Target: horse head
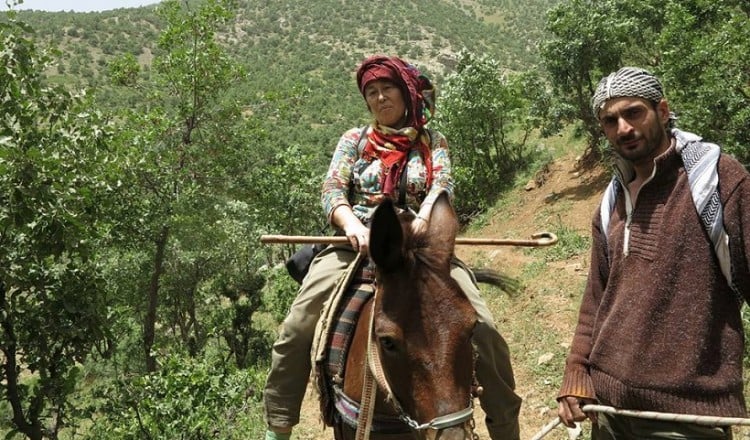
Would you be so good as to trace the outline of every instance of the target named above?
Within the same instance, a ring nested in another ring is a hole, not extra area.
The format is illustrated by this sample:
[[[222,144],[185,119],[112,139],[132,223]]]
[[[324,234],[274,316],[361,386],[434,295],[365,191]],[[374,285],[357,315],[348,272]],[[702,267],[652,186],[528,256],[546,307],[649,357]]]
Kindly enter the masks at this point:
[[[411,212],[398,213],[390,200],[381,204],[373,215],[370,240],[370,257],[376,267],[376,291],[373,311],[372,346],[377,349],[383,374],[390,388],[389,400],[414,430],[418,438],[434,438],[438,433],[443,440],[472,438],[470,428],[474,357],[471,336],[476,320],[476,311],[450,274],[456,236],[459,227],[456,215],[446,195],[441,195],[434,204],[428,229],[425,234],[413,234],[410,226],[414,216]]]

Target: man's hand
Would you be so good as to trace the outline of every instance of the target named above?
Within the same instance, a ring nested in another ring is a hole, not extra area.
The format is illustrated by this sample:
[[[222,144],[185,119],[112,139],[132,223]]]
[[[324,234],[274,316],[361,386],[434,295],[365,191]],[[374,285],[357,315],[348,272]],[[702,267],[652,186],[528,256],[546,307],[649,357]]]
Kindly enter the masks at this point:
[[[566,396],[558,400],[558,415],[563,424],[568,427],[575,427],[575,422],[579,422],[583,421],[587,418],[591,419],[592,423],[596,423],[596,413],[585,414],[581,409],[585,404],[594,403],[594,400],[590,399],[581,399],[571,396]]]

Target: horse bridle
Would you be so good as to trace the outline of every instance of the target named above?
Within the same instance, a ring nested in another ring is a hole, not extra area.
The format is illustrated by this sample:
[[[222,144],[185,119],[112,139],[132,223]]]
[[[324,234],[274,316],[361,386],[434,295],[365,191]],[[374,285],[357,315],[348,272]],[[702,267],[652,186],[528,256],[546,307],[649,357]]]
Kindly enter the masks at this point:
[[[368,331],[367,358],[367,367],[365,371],[361,408],[366,417],[365,423],[358,422],[356,439],[367,438],[365,432],[369,430],[372,420],[376,390],[375,383],[386,393],[386,398],[397,412],[400,419],[414,431],[421,431],[430,429],[439,430],[459,425],[473,418],[474,406],[471,396],[467,408],[448,414],[436,417],[428,422],[420,424],[405,411],[393,392],[385,376],[378,348],[373,338],[374,330],[375,307],[379,290],[376,285],[372,306]],[[472,433],[475,438],[476,434]]]

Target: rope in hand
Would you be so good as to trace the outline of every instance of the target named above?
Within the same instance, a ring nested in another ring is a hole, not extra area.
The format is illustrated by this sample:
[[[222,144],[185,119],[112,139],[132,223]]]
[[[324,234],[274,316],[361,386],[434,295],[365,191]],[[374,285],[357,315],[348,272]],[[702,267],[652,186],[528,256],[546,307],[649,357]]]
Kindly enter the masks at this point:
[[[750,426],[750,419],[745,418],[695,415],[632,410],[619,409],[605,405],[587,404],[582,407],[582,412],[600,412],[608,414],[625,416],[656,420],[712,426],[732,426],[736,425],[745,426]],[[532,440],[539,440],[545,436],[561,423],[561,419],[557,418],[546,425],[536,434],[532,438]]]

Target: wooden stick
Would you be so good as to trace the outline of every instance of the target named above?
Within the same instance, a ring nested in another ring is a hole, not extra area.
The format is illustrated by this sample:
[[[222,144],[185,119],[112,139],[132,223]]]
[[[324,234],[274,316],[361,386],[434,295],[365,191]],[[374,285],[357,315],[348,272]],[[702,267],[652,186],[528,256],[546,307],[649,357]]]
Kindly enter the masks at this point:
[[[562,422],[559,418],[556,418],[543,427],[542,429],[533,436],[531,440],[539,440],[548,434],[556,427]]]
[[[695,424],[709,426],[750,426],[750,419],[746,418],[695,415],[687,414],[667,413],[652,411],[647,411],[620,409],[605,405],[587,404],[581,408],[583,412],[598,412],[616,415],[671,422]],[[539,440],[550,432],[562,422],[559,418],[555,418],[542,428],[531,440]]]
[[[557,243],[558,239],[555,234],[548,232],[540,232],[532,235],[532,239],[528,240],[518,239],[473,238],[466,238],[460,237],[455,240],[456,245],[479,245],[502,246],[525,246],[530,247],[549,246]],[[262,235],[260,238],[261,243],[267,244],[345,244],[350,242],[345,236],[302,236],[280,235]]]
[[[695,424],[713,426],[732,426],[737,425],[746,426],[750,426],[750,419],[744,418],[682,414],[657,412],[655,411],[646,411],[619,409],[610,406],[590,404],[586,404],[581,408],[583,412],[592,412],[592,411],[625,416],[656,420]]]

